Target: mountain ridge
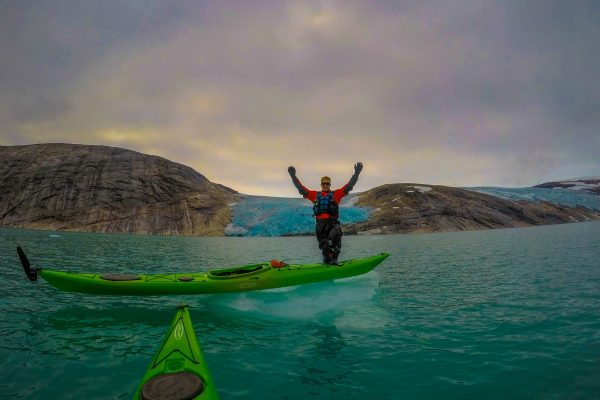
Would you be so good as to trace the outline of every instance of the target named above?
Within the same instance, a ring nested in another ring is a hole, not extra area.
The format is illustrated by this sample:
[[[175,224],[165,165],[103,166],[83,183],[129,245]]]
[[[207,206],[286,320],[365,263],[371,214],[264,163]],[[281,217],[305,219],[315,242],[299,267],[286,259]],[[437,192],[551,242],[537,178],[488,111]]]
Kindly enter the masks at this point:
[[[547,188],[551,189],[562,188],[573,190],[578,190],[586,192],[592,194],[600,196],[600,177],[587,177],[589,178],[584,178],[564,180],[546,182],[533,187],[542,188]]]
[[[22,146],[0,146],[0,226],[53,230],[161,235],[190,235],[205,236],[244,235],[250,232],[282,236],[311,233],[310,203],[303,199],[296,204],[276,198],[243,195],[231,188],[209,181],[205,176],[189,167],[160,157],[111,146],[50,143]],[[535,202],[503,198],[462,188],[414,183],[386,184],[354,195],[353,203],[341,212],[354,216],[342,223],[347,234],[432,232],[487,229],[599,220],[600,212],[580,206],[570,207],[543,201]],[[249,215],[245,222],[246,227],[235,227],[235,210]],[[278,225],[278,230],[253,229],[252,224]],[[303,225],[301,229],[293,230],[287,220]],[[284,202],[287,209],[274,213]],[[368,208],[371,212],[349,212]],[[261,206],[260,201],[274,203]]]
[[[522,227],[575,222],[591,221],[600,219],[599,213],[581,206],[569,207],[544,201],[536,202],[504,199],[493,195],[457,188],[439,185],[407,184],[390,184],[377,187],[360,195],[356,205],[374,207],[375,211],[367,221],[350,224],[343,229],[348,233],[371,233],[375,234],[400,233],[442,232]]]

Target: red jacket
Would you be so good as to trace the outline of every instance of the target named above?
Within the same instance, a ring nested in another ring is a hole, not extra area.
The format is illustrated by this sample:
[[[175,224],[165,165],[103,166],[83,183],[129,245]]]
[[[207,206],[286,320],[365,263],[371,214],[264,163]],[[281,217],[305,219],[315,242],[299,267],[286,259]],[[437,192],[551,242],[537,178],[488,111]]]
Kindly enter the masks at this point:
[[[292,179],[296,187],[299,191],[301,195],[305,198],[309,200],[313,203],[315,203],[317,196],[318,191],[308,189],[300,182],[298,178],[294,176]],[[342,198],[349,194],[353,187],[353,178],[348,183],[341,188],[337,189],[333,191],[333,199],[335,203],[339,205]],[[317,219],[325,219],[332,217],[327,213],[323,213],[316,216]],[[322,191],[322,196],[327,196],[329,192]]]

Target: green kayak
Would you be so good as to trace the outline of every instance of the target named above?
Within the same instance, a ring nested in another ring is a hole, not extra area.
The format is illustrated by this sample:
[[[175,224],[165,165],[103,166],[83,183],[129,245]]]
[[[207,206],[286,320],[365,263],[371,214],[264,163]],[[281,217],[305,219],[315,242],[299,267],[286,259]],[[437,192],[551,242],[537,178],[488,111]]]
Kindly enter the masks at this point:
[[[18,253],[25,272],[31,281],[35,281],[39,275],[50,284],[62,291],[110,295],[163,295],[186,294],[206,294],[262,290],[344,278],[364,274],[370,271],[387,258],[389,254],[383,253],[370,257],[345,261],[338,265],[316,264],[287,264],[280,262],[270,262],[223,269],[214,269],[203,272],[143,275],[127,274],[105,274],[62,272],[46,268],[35,268],[31,266],[22,249],[18,247]]]
[[[145,374],[134,396],[134,400],[149,400],[168,399],[173,400],[218,399],[215,387],[207,367],[194,331],[187,306],[182,304],[178,310],[160,347]]]

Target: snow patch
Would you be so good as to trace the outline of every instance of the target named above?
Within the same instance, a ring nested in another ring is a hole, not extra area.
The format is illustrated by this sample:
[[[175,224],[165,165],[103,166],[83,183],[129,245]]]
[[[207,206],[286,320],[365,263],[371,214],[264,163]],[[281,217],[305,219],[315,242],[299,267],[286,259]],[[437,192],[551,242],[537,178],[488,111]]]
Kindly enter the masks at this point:
[[[575,190],[585,190],[600,187],[600,182],[594,183],[587,183],[575,181],[568,181],[566,182],[561,182],[561,184],[569,185],[573,185],[573,186],[568,187],[568,189]]]
[[[406,190],[406,193],[413,193],[416,191],[422,193],[424,193],[432,190],[432,188],[427,186],[418,185],[414,185],[412,186],[408,186],[414,189],[416,190]]]
[[[420,192],[427,192],[432,190],[432,188],[427,186],[412,186]]]

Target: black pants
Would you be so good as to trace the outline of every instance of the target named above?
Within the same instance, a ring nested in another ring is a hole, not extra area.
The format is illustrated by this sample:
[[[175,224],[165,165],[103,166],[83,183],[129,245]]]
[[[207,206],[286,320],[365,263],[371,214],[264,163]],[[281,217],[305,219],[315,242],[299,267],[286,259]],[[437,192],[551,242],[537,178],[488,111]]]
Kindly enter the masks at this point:
[[[341,250],[341,240],[343,233],[339,221],[333,218],[327,219],[316,219],[316,234],[320,249],[322,250],[323,258],[323,262],[326,263],[337,262],[337,258]]]

